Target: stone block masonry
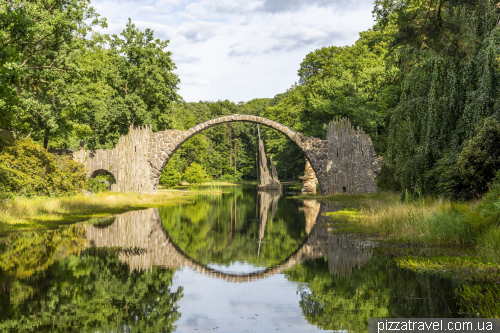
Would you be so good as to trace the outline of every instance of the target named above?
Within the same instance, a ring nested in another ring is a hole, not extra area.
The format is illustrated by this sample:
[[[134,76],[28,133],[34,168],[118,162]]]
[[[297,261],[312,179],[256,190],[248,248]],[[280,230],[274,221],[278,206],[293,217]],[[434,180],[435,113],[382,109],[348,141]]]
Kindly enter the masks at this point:
[[[380,168],[373,144],[371,138],[361,128],[354,129],[349,120],[340,118],[328,124],[327,133],[328,148],[326,166],[326,182],[325,186],[326,194],[347,193],[347,194],[368,193],[378,193],[378,188],[376,182],[376,178],[380,172]]]
[[[190,138],[213,126],[236,121],[250,122],[270,127],[284,134],[304,151],[305,155],[316,175],[322,194],[343,193],[370,193],[377,192],[375,178],[379,169],[371,140],[362,130],[353,130],[348,120],[339,120],[329,124],[327,140],[309,137],[277,122],[259,116],[234,114],[230,116],[224,116],[204,122],[185,131],[177,130],[167,130],[153,133],[150,126],[135,128],[130,127],[128,134],[121,137],[115,148],[111,150],[86,150],[82,148],[72,153],[74,159],[85,164],[88,170],[88,177],[94,177],[101,172],[106,171],[114,175],[116,182],[112,187],[112,191],[123,192],[156,193],[162,170],[176,151]]]
[[[315,173],[310,164],[308,160],[306,160],[306,165],[305,167],[304,176],[299,177],[303,182],[303,187],[301,191],[302,194],[316,194],[316,190],[318,183]]]

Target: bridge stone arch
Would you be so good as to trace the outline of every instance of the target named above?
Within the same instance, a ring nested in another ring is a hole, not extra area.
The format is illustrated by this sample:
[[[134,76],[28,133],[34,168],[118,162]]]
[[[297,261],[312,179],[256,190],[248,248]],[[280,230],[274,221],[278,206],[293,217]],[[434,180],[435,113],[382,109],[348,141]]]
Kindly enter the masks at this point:
[[[337,193],[378,193],[378,188],[376,182],[376,178],[380,171],[376,154],[370,137],[360,128],[355,129],[348,120],[338,119],[330,123],[327,128],[327,140],[307,136],[275,121],[258,116],[233,114],[229,116],[224,116],[204,122],[184,131],[180,130],[167,130],[154,133],[150,126],[136,128],[130,127],[128,134],[121,137],[114,149],[87,151],[81,146],[80,150],[71,152],[74,159],[85,164],[88,170],[88,178],[97,170],[106,170],[112,174],[117,182],[110,187],[112,191],[123,192],[156,193],[162,171],[174,153],[189,139],[207,129],[220,124],[240,121],[260,124],[274,129],[284,134],[301,148],[315,173],[319,184],[321,193],[325,195]],[[57,154],[67,153],[60,150],[51,151]]]
[[[304,152],[317,176],[321,189],[322,193],[326,194],[326,189],[322,187],[326,182],[326,174],[325,170],[328,148],[328,141],[306,136],[278,122],[257,116],[233,114],[228,116],[221,117],[204,122],[184,131],[178,130],[169,130],[153,133],[150,142],[150,150],[148,150],[148,155],[151,168],[150,178],[152,182],[152,187],[155,191],[158,186],[161,172],[175,152],[189,139],[207,129],[217,125],[233,122],[249,122],[258,124],[272,128],[284,134],[291,140],[297,144]]]
[[[104,169],[97,169],[95,170],[90,174],[90,178],[94,178],[98,176],[99,174],[104,173],[109,173],[113,175],[113,177],[115,177],[116,179],[116,177],[111,171]]]

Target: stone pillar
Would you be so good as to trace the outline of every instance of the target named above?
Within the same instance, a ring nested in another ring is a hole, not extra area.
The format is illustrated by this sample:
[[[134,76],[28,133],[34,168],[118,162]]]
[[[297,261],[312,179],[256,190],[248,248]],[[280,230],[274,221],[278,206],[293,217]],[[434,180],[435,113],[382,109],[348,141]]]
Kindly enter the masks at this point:
[[[316,188],[318,184],[318,179],[317,181],[316,175],[310,164],[308,160],[306,158],[306,165],[305,169],[304,176],[299,177],[299,179],[303,180],[303,188],[301,191],[302,194],[316,194]]]
[[[259,162],[260,182],[260,186],[265,186],[271,184],[272,184],[272,177],[269,171],[267,164],[267,158],[265,152],[263,141],[259,139]]]
[[[263,191],[281,191],[281,184],[280,184],[275,166],[271,157],[271,161],[272,173],[267,166],[267,158],[265,152],[263,141],[259,139],[259,160],[260,182],[258,186],[258,190]]]

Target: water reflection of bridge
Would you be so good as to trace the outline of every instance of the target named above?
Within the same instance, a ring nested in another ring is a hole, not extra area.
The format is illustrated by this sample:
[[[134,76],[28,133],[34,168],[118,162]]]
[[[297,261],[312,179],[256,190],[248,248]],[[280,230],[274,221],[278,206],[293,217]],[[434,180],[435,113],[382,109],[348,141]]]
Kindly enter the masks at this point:
[[[200,273],[231,282],[247,282],[265,278],[287,270],[299,263],[322,257],[327,257],[330,274],[345,277],[350,275],[354,267],[362,267],[371,257],[371,251],[347,238],[329,234],[324,212],[335,210],[332,204],[313,201],[307,201],[302,209],[306,216],[306,230],[309,234],[307,240],[281,264],[258,272],[246,274],[233,274],[220,272],[194,260],[180,249],[171,239],[167,231],[163,228],[159,212],[156,208],[125,213],[117,216],[114,223],[106,227],[86,226],[86,233],[90,246],[103,247],[138,247],[148,249],[147,253],[133,256],[120,255],[120,260],[127,263],[131,270],[149,270],[153,265],[171,268],[188,267]]]

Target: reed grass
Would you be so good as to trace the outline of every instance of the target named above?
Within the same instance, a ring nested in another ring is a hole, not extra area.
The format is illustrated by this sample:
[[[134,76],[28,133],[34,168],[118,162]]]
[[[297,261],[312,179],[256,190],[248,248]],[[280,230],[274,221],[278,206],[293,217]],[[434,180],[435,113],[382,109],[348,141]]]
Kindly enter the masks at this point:
[[[0,204],[0,220],[3,230],[22,229],[48,229],[55,228],[59,225],[88,220],[92,218],[100,218],[132,210],[144,209],[154,207],[175,205],[192,201],[197,195],[192,192],[162,191],[155,194],[117,193],[106,192],[90,196],[79,195],[64,197],[40,197],[31,199],[17,198],[10,202]]]
[[[441,199],[426,198],[414,203],[396,203],[381,205],[372,205],[360,208],[360,214],[363,218],[358,221],[362,227],[395,241],[411,243],[423,243],[442,246],[451,245],[463,246],[472,244],[478,236],[483,219],[474,219],[472,208],[470,204],[455,203]]]
[[[361,234],[378,237],[388,241],[413,245],[421,244],[428,246],[445,246],[474,247],[484,255],[500,258],[500,229],[495,221],[477,209],[477,202],[457,203],[443,199],[429,198],[422,198],[413,202],[403,202],[390,195],[386,199],[375,196],[359,197],[358,205],[352,204],[343,210],[326,214],[333,217],[333,226],[338,225],[341,232]]]

